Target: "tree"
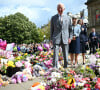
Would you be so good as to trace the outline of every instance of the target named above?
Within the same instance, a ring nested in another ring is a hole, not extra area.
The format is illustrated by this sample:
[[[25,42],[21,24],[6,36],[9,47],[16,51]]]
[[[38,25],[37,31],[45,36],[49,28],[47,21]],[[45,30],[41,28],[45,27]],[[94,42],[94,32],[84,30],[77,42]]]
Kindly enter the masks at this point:
[[[50,40],[50,22],[49,20],[48,24],[45,25],[41,27],[41,28],[43,32],[45,36],[46,34],[46,39]]]
[[[29,20],[28,18],[21,13],[17,12],[19,13],[15,13],[13,16],[12,14],[8,16],[3,17],[5,18],[1,17],[0,18],[0,34],[1,32],[0,38],[5,39],[3,40],[7,40],[8,43],[10,43],[14,42],[18,44],[23,43],[32,43],[33,41],[36,42],[40,42],[42,41],[42,37],[40,31],[41,30],[37,28],[35,24],[30,21]]]

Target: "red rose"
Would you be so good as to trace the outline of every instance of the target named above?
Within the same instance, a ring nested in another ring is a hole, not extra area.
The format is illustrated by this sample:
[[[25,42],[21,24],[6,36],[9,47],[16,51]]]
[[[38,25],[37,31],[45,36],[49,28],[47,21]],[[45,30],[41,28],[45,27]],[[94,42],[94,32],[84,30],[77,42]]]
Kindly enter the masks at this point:
[[[71,87],[67,84],[65,84],[65,88],[68,89]]]
[[[89,88],[85,89],[88,90],[92,90]]]
[[[72,84],[72,88],[75,88],[75,84]]]
[[[84,87],[86,87],[90,88],[90,84],[85,84]]]
[[[97,80],[100,84],[100,78],[99,78]]]

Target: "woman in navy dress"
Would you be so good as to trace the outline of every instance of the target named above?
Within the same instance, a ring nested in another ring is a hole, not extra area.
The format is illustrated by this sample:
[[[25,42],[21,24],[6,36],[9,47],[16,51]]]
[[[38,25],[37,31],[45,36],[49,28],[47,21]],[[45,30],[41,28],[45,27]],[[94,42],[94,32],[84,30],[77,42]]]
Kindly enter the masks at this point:
[[[86,44],[88,44],[87,29],[87,27],[83,24],[83,20],[81,18],[79,21],[78,19],[78,24],[82,25],[81,26],[80,41],[80,50],[82,54],[83,60],[83,64],[85,64],[85,58],[86,48]]]
[[[72,20],[72,26],[73,34],[73,38],[70,44],[69,45],[69,51],[71,59],[71,63],[73,67],[73,62],[74,56],[75,54],[75,67],[77,65],[78,57],[78,56],[80,52],[80,37],[79,37],[81,29],[81,25],[77,24],[77,17],[73,17]]]

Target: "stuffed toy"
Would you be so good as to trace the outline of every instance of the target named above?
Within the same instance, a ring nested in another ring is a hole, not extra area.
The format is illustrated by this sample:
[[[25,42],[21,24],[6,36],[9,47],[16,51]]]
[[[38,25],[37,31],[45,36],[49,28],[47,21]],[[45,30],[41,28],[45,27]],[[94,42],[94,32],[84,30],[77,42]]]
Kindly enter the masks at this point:
[[[13,75],[11,79],[11,83],[15,84],[18,83],[24,82],[28,81],[28,77],[27,76],[22,73],[24,72],[17,72],[17,73]]]
[[[0,86],[6,86],[10,83],[7,81],[3,81],[1,74],[0,77]]]
[[[28,69],[24,69],[23,72],[23,74],[27,76],[28,80],[33,80],[35,78],[33,77],[32,76],[31,71]]]
[[[45,72],[41,66],[39,65],[34,65],[33,70],[33,76],[38,77],[41,75],[44,75],[45,73]]]
[[[45,86],[41,85],[41,83],[37,82],[33,84],[30,90],[45,90]]]

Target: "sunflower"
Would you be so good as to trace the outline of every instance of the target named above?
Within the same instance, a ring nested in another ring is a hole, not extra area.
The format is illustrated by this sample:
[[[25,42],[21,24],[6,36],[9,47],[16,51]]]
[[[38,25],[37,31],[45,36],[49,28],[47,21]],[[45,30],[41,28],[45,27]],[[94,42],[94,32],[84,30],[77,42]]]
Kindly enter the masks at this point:
[[[72,86],[73,83],[75,83],[75,79],[74,78],[70,78],[67,83],[69,86]]]

